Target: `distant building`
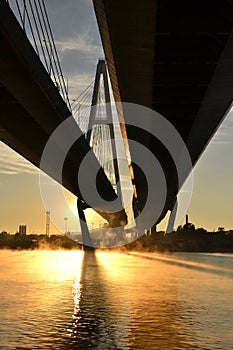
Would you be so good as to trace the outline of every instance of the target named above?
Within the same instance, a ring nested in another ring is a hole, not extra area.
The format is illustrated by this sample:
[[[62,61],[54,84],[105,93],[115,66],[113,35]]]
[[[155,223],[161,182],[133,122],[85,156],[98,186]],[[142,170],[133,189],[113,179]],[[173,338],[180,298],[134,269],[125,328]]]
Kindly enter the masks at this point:
[[[8,233],[6,231],[2,231],[0,234],[0,237],[7,237]]]
[[[26,235],[27,227],[26,225],[20,225],[19,228],[19,233],[22,235]]]

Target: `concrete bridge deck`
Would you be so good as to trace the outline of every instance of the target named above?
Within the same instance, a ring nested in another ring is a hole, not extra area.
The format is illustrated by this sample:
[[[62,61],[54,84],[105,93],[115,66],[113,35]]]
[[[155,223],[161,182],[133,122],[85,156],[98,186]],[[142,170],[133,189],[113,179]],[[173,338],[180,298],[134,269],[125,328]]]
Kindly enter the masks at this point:
[[[174,125],[186,144],[194,166],[230,107],[233,99],[233,2],[229,0],[207,0],[203,1],[195,0],[188,1],[182,0],[153,0],[139,1],[121,0],[117,1],[99,0],[93,0],[96,15],[103,45],[108,64],[114,95],[117,101],[130,102],[148,107],[158,112]],[[167,180],[168,190],[167,201],[162,216],[172,207],[179,188],[176,181],[176,169],[163,147],[154,139],[142,132],[137,132],[132,128],[126,127],[127,136],[140,142],[144,139],[147,146],[152,150],[163,166]],[[145,204],[147,188],[146,182],[140,170],[134,165],[134,174],[141,207]],[[127,114],[125,120],[127,124]]]

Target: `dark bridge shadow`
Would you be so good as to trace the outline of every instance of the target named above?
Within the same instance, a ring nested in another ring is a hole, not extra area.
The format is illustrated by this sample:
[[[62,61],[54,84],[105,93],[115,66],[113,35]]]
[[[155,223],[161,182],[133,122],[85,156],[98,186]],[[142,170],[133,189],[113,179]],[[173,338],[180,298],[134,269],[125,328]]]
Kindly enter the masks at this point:
[[[106,287],[104,285],[97,259],[96,258],[95,251],[87,250],[84,254],[82,266],[82,271],[80,280],[75,283],[73,291],[74,301],[74,308],[73,319],[68,326],[69,339],[66,339],[67,343],[63,349],[69,350],[74,349],[86,350],[87,349],[118,349],[117,345],[114,339],[116,338],[115,333],[116,331],[112,325],[114,323],[111,317],[111,314],[106,304]]]

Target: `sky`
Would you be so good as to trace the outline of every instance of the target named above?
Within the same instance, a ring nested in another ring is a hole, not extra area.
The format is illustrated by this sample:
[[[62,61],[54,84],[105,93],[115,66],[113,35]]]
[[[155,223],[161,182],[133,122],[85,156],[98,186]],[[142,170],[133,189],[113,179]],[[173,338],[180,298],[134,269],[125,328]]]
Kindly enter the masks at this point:
[[[64,76],[67,78],[71,102],[92,82],[94,78],[97,61],[104,56],[91,0],[48,0],[46,4],[58,51]],[[188,212],[190,221],[197,227],[204,227],[209,230],[216,230],[220,225],[228,229],[233,228],[233,217],[232,213],[233,203],[233,184],[232,180],[233,172],[233,112],[230,112],[226,117],[197,164],[194,170],[194,179],[193,194]],[[2,143],[0,143],[0,231],[5,230],[12,233],[17,232],[19,224],[26,224],[30,233],[38,233],[45,232],[45,210],[41,198],[39,186],[39,170]],[[79,229],[78,220],[68,218],[67,226],[70,231],[75,231]],[[95,221],[95,226],[100,225],[100,220],[95,216],[89,214],[88,219],[90,224]],[[75,206],[75,200],[67,193],[70,202]],[[51,225],[50,232],[59,232],[56,228]],[[158,227],[164,229],[164,223]],[[64,219],[68,214],[64,213]],[[60,227],[61,232],[64,227]]]

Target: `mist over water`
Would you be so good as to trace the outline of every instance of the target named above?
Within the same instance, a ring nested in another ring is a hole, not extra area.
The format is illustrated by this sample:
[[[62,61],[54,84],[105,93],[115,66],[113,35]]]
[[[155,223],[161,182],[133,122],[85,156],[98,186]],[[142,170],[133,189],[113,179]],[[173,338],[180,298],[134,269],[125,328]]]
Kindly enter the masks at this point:
[[[144,254],[129,254],[97,252],[96,254],[70,251],[24,251],[18,252],[0,251],[0,293],[1,297],[0,310],[0,349],[124,349],[231,349],[233,342],[233,327],[232,323],[233,307],[232,289],[233,285],[233,255],[213,254],[181,253],[166,255],[152,253]]]

